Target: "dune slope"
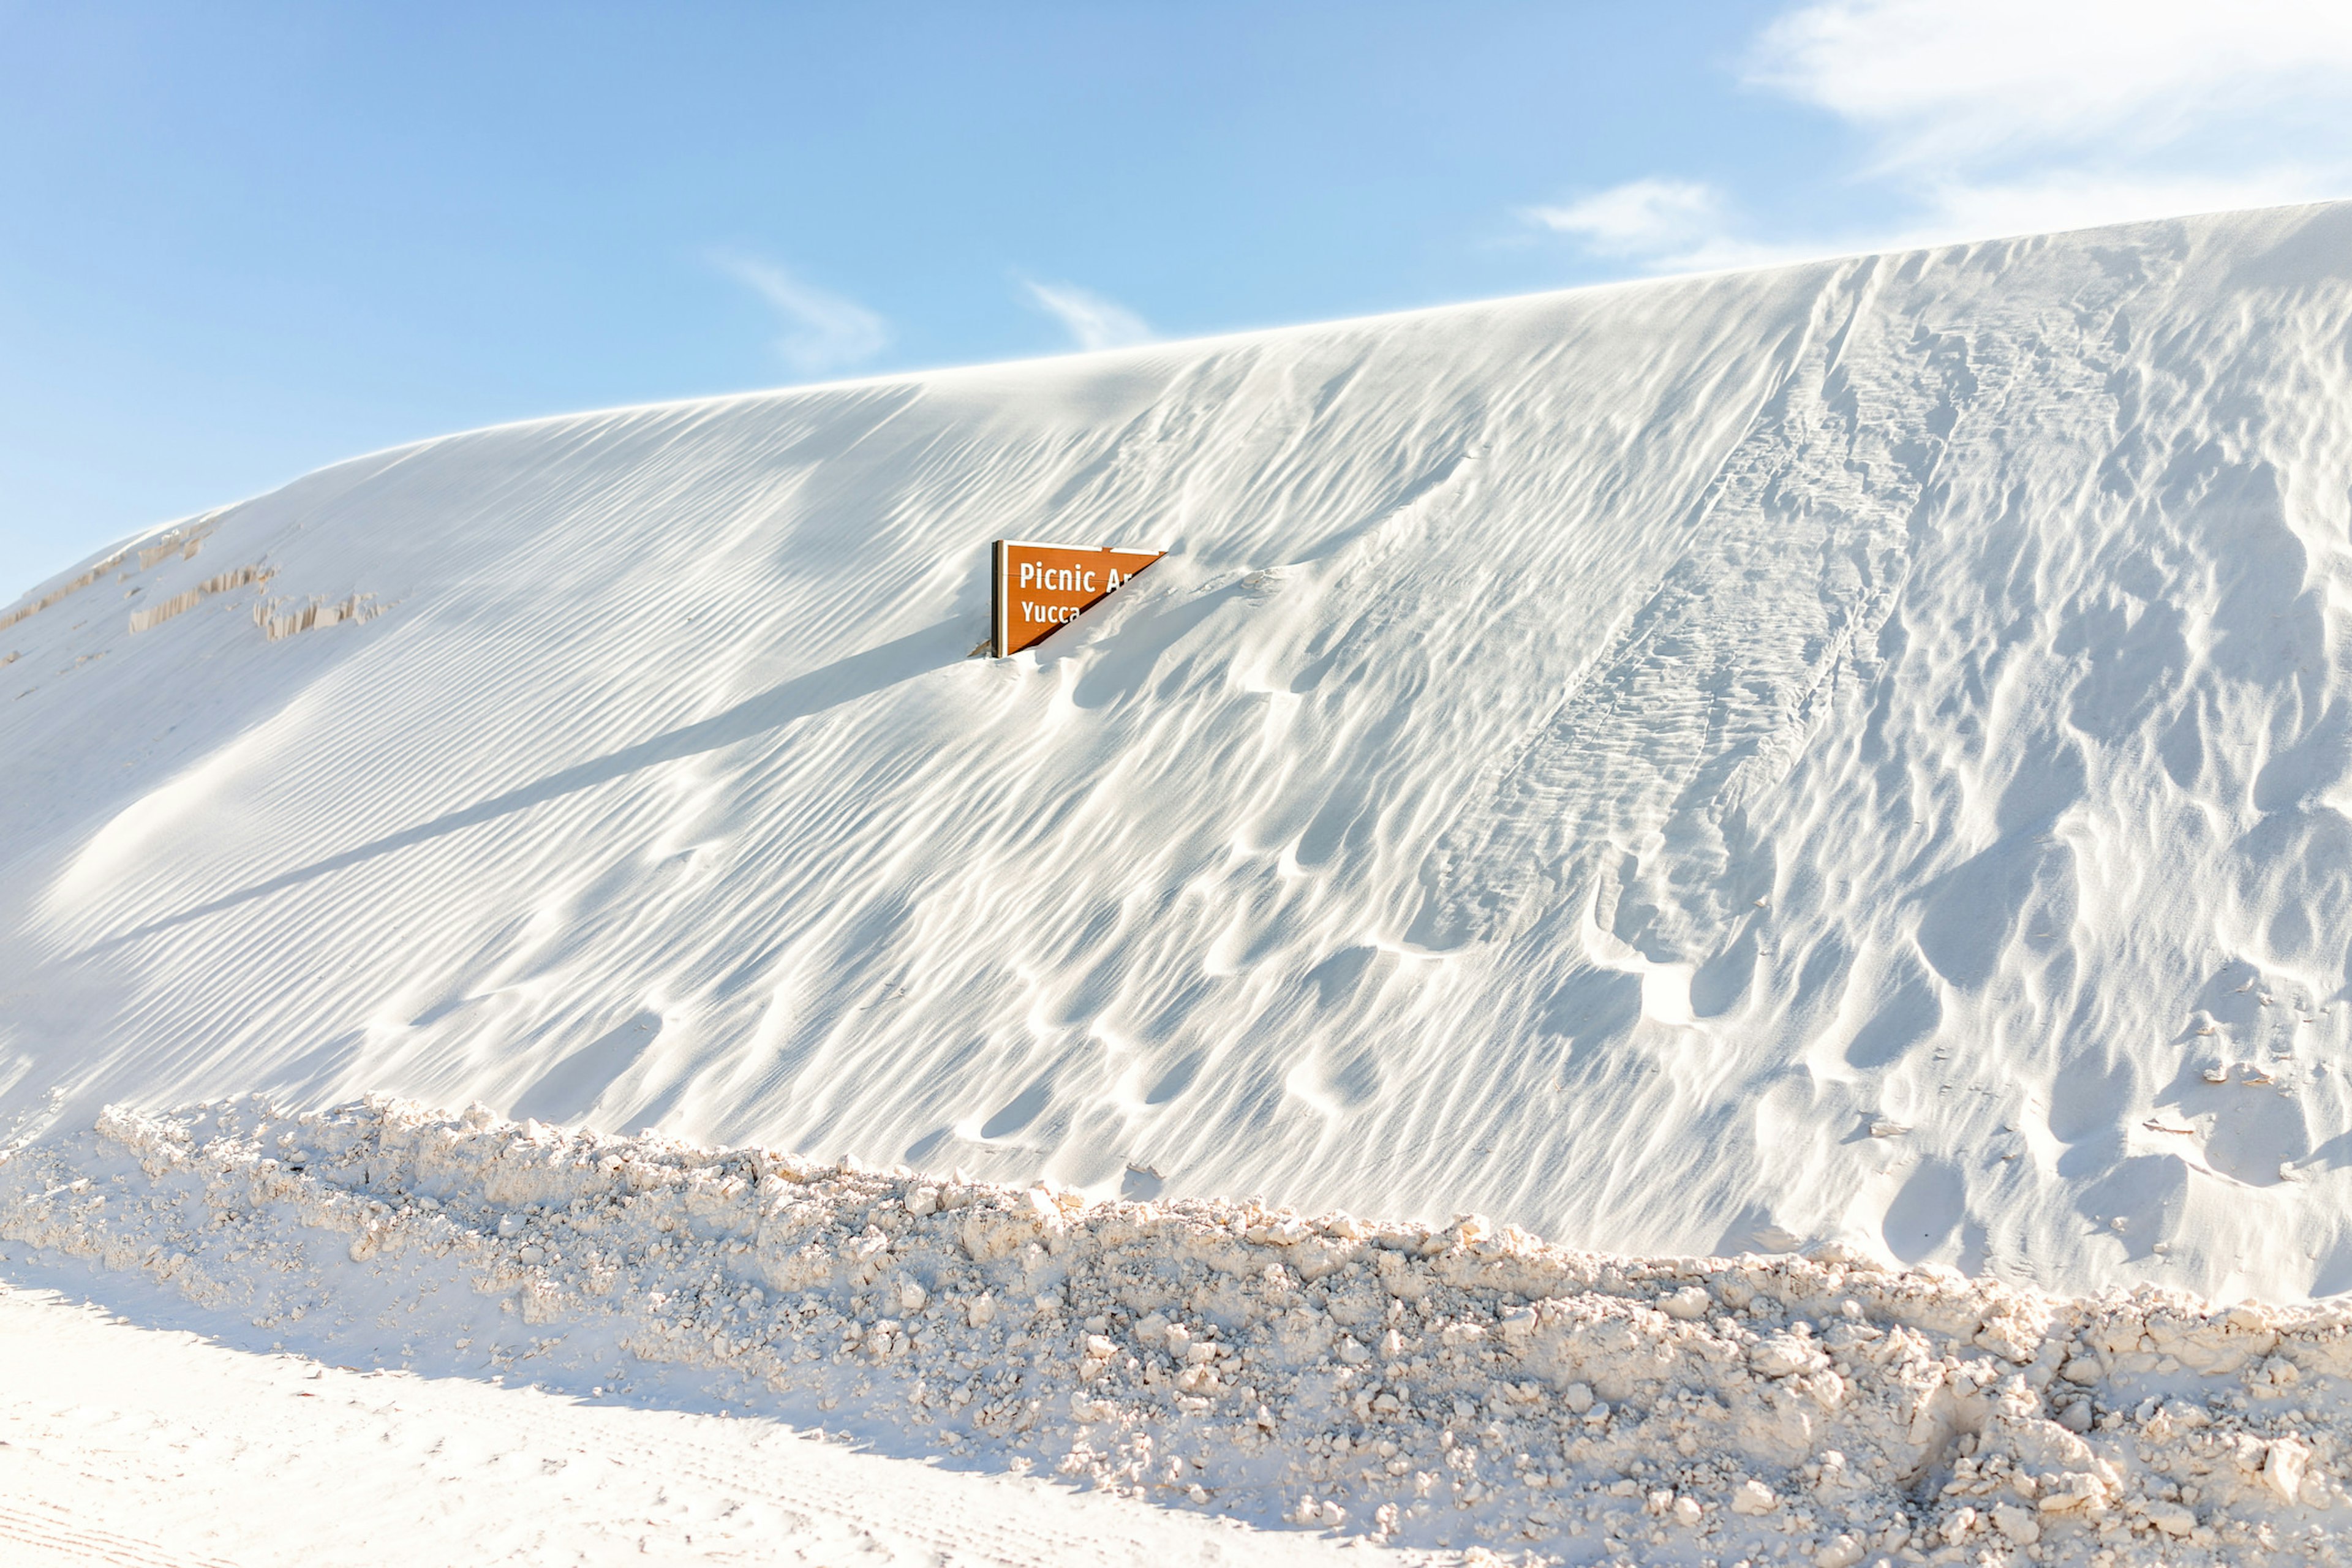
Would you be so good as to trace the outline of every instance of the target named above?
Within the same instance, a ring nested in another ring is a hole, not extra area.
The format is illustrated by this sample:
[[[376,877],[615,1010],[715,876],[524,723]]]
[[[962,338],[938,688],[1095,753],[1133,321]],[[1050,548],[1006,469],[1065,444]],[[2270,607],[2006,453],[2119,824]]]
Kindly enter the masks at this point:
[[[81,1133],[107,1101],[164,1108],[255,1089],[313,1107],[378,1090],[549,1121],[770,1145],[1129,1196],[1220,1194],[1424,1220],[1470,1209],[1591,1248],[1698,1255],[1814,1240],[2075,1290],[2124,1280],[2286,1299],[2350,1288],[2352,854],[2352,205],[2240,214],[1607,289],[1101,355],[583,416],[468,433],[357,459],[131,543],[0,610],[0,1134]],[[996,536],[1165,544],[1171,557],[1032,655],[986,659],[985,545]]]

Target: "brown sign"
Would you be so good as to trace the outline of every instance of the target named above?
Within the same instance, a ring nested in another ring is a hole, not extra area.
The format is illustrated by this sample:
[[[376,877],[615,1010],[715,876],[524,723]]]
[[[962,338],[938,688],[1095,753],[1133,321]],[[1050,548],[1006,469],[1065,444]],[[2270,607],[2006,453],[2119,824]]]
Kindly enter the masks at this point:
[[[992,549],[992,653],[1001,658],[1032,646],[1073,620],[1166,553],[1162,551],[1062,545],[999,540]]]

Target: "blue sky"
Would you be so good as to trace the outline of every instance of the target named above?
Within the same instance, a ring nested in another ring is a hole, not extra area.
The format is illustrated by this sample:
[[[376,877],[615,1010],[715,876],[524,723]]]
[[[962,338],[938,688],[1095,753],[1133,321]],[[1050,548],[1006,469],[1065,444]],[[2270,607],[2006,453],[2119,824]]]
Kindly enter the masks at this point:
[[[1329,4],[453,5],[0,4],[0,600],[126,531],[265,489],[334,458],[427,435],[540,414],[1387,310],[1651,273],[2352,193],[2352,5],[2335,1],[1831,0],[1671,5]]]

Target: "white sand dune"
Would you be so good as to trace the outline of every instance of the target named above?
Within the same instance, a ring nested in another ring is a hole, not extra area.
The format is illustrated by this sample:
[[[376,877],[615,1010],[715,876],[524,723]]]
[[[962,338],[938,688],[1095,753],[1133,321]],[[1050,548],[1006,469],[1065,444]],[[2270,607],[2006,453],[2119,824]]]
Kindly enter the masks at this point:
[[[2137,1284],[2287,1302],[2352,1289],[2352,204],[2236,214],[1577,292],[1229,339],[540,421],[371,455],[125,545],[0,610],[0,1141],[63,1181],[106,1103],[162,1110],[260,1089],[298,1109],[382,1091],[615,1132],[642,1128],[1138,1201],[1222,1195],[1430,1223],[1467,1209],[1584,1249],[1695,1257],[1832,1244],[1838,1258],[1941,1266],[2062,1293]],[[996,536],[1165,544],[1170,558],[1034,654],[986,660],[985,545]]]

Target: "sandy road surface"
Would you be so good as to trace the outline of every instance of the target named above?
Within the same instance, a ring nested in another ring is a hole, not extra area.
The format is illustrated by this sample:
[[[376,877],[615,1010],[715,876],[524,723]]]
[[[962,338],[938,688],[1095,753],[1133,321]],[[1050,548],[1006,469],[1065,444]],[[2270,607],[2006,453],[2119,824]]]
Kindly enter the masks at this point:
[[[46,1292],[0,1288],[0,1558],[24,1568],[67,1564],[260,1568],[266,1564],[712,1563],[845,1564],[1244,1564],[1320,1561],[1339,1547],[1301,1531],[1271,1536],[1220,1521],[1019,1478],[961,1473],[844,1447],[760,1421],[577,1403],[529,1389],[346,1371],[298,1357],[242,1354],[185,1333],[135,1327]]]

